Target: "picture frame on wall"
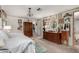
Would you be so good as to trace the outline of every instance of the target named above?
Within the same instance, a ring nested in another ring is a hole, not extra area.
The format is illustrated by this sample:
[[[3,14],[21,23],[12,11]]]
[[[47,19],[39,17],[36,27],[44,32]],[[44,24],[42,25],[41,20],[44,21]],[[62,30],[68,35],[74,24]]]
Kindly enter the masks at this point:
[[[18,23],[22,23],[22,19],[18,19]]]
[[[19,24],[18,30],[22,30],[22,19],[18,19],[18,26]]]

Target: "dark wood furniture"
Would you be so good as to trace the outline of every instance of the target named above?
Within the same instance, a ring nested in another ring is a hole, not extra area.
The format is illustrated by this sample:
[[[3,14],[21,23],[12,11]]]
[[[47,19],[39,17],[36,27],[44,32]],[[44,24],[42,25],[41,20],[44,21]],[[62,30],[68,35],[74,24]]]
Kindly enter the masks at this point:
[[[25,22],[23,23],[23,27],[24,35],[31,37],[32,35],[33,37],[32,27],[32,25],[33,27],[32,22]]]
[[[63,44],[68,45],[69,33],[69,31],[62,31],[62,35],[61,33],[62,38],[62,42]]]
[[[67,31],[63,31],[60,33],[61,32],[56,33],[52,32],[48,32],[44,31],[43,34],[43,39],[45,39],[58,44],[64,44],[65,41],[67,46],[68,44],[69,32]]]
[[[48,32],[45,32],[44,30],[43,35],[43,39],[45,39],[55,43],[60,44],[62,43],[61,38],[61,33]]]

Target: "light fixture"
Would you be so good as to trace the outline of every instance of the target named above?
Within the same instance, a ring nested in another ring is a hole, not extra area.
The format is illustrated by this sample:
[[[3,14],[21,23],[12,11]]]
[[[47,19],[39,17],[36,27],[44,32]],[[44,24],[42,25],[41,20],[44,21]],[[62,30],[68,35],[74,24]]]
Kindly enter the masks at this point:
[[[41,9],[42,8],[38,8],[37,11],[40,11]]]
[[[31,13],[31,8],[28,8],[28,14],[27,15],[29,18],[33,16],[32,11]]]
[[[29,19],[33,17],[34,14],[32,12],[32,8],[28,8],[28,14],[27,12],[28,22],[29,20]],[[40,11],[41,9],[42,8],[37,8],[36,11]]]

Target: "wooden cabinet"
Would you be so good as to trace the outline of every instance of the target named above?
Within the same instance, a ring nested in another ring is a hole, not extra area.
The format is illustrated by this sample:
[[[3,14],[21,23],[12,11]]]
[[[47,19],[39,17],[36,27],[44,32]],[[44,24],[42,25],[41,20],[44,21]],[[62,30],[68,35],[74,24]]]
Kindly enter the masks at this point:
[[[61,38],[61,33],[57,33],[49,32],[43,32],[43,38],[50,41],[55,43],[60,44],[62,43]]]
[[[43,35],[43,39],[45,39],[58,44],[64,44],[64,41],[67,46],[68,44],[69,32],[67,31],[62,31],[61,33],[57,32],[59,33],[49,32],[45,32],[44,30]]]
[[[32,29],[32,25],[33,27],[32,22],[25,22],[23,23],[23,27],[24,35],[31,37],[32,35],[33,37]]]
[[[62,38],[62,43],[66,45],[68,45],[69,33],[69,31],[62,31],[62,36],[61,34]]]

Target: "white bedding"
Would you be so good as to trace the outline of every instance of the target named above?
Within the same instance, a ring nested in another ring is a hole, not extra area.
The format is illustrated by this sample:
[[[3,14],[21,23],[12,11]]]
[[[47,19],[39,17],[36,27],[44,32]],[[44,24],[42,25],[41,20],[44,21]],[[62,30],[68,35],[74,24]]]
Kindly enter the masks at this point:
[[[9,34],[12,35],[10,36],[12,37],[5,41],[6,44],[5,47],[6,48],[11,52],[14,53],[34,53],[35,51],[35,45],[33,40],[32,39],[25,36],[21,33],[19,32],[14,32],[16,33],[13,32]]]

